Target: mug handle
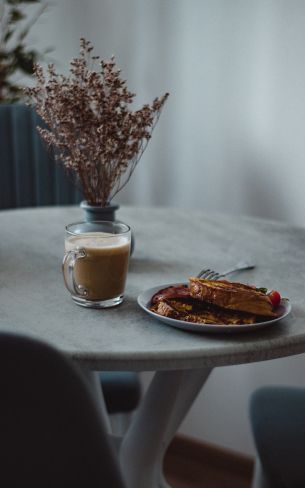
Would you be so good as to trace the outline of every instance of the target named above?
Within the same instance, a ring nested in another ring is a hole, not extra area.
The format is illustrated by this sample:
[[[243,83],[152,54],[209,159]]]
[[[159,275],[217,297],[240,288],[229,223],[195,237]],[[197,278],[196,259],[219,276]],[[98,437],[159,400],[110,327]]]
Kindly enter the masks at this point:
[[[81,248],[75,250],[67,251],[64,256],[62,266],[64,280],[66,287],[70,292],[73,295],[84,297],[88,296],[88,290],[82,285],[76,283],[74,274],[74,270],[75,264],[78,259],[82,259],[86,257],[86,253],[85,249]]]

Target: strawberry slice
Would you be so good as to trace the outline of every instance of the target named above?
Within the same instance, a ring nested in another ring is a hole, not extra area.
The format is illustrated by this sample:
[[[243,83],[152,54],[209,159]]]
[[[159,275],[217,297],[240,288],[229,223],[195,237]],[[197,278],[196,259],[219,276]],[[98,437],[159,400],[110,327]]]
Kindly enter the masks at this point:
[[[277,308],[279,305],[281,301],[281,296],[279,292],[275,290],[273,290],[267,294],[270,299],[274,308]]]

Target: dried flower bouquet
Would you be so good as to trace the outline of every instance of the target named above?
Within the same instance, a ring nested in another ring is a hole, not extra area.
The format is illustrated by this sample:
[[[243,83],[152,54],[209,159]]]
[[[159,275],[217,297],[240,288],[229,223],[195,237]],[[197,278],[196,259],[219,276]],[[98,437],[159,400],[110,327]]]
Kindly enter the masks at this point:
[[[127,183],[145,149],[160,115],[168,94],[154,100],[151,105],[147,104],[134,112],[129,107],[136,95],[127,90],[125,80],[120,79],[120,70],[116,69],[114,57],[110,61],[99,60],[99,56],[92,56],[93,45],[82,38],[80,42],[80,56],[71,61],[70,74],[66,76],[57,74],[52,64],[47,69],[48,79],[40,65],[35,66],[36,86],[25,91],[48,128],[38,127],[39,133],[48,146],[54,146],[56,150],[56,158],[62,162],[69,173],[74,174],[87,202],[92,205],[106,206],[111,200]],[[93,70],[98,61],[99,71]]]

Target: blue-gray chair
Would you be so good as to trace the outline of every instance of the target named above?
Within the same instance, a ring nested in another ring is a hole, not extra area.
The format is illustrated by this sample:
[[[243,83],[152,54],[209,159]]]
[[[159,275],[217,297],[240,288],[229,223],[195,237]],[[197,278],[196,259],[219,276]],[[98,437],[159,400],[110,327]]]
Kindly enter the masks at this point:
[[[82,198],[81,192],[76,189],[62,167],[54,161],[54,154],[52,150],[47,151],[36,129],[37,125],[42,125],[40,120],[35,111],[24,105],[0,105],[0,209],[8,209],[24,207],[32,207],[44,205],[78,204]],[[100,377],[106,404],[109,413],[129,413],[137,407],[141,396],[141,387],[139,376],[132,372],[101,372]]]
[[[54,348],[42,342],[19,335],[0,333],[0,389],[1,393],[0,410],[0,486],[8,488],[30,487],[35,488],[74,487],[124,488],[125,486],[115,453],[89,383],[78,368]]]
[[[63,167],[54,161],[54,153],[51,148],[48,152],[36,130],[37,125],[42,125],[41,121],[34,110],[24,105],[0,105],[0,168],[1,172],[0,185],[0,209],[5,209],[46,205],[76,204],[81,201],[81,194],[66,175]]]
[[[305,390],[301,388],[289,387],[261,387],[253,393],[250,403],[250,420],[257,452],[257,458],[252,488],[305,488]]]

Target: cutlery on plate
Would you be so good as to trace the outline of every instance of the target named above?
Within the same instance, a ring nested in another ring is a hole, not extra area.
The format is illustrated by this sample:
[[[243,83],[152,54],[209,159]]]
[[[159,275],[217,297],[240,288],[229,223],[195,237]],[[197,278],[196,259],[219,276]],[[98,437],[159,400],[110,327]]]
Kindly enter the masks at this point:
[[[244,260],[245,261],[241,261],[231,268],[221,273],[215,272],[214,270],[208,269],[202,269],[199,274],[198,272],[197,278],[207,279],[212,280],[217,280],[226,276],[234,272],[243,270],[252,269],[256,266],[253,262]]]

